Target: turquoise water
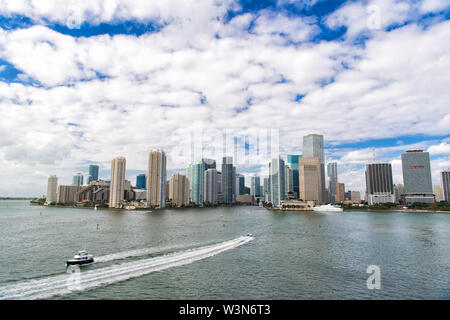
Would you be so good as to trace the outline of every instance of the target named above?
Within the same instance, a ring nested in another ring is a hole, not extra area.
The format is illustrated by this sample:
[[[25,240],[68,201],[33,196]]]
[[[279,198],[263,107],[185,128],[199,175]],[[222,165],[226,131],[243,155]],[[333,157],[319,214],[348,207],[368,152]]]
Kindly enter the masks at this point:
[[[0,298],[101,299],[450,299],[450,214],[367,212],[320,213],[310,212],[276,212],[257,207],[169,210],[150,212],[135,212],[30,206],[28,201],[0,201]],[[77,287],[61,286],[68,276],[64,262],[80,249],[86,249],[96,257],[98,262],[81,268],[80,278],[87,283]],[[365,272],[369,265],[379,265],[381,273],[381,290],[367,290],[366,280],[370,276]],[[251,232],[255,237],[240,243],[239,238]]]

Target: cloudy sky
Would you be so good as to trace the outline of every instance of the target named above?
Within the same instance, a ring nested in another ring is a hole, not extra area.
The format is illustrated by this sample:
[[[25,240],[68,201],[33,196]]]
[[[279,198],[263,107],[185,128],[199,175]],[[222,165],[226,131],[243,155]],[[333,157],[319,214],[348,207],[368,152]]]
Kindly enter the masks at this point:
[[[127,178],[134,181],[137,174],[145,172],[147,154],[150,149],[163,149],[167,152],[169,173],[183,171],[188,157],[179,156],[198,147],[192,143],[201,140],[207,156],[220,158],[224,141],[230,138],[247,154],[247,160],[237,164],[238,171],[248,176],[253,173],[265,175],[270,154],[255,150],[263,149],[261,141],[247,137],[271,132],[271,142],[276,141],[281,155],[302,153],[302,135],[316,133],[325,135],[327,161],[338,161],[339,181],[346,183],[346,189],[364,191],[364,165],[375,156],[378,161],[392,161],[395,183],[402,183],[400,154],[408,149],[421,148],[431,153],[433,184],[439,184],[439,171],[450,167],[450,10],[448,0],[301,1],[285,0],[164,0],[142,1],[96,0],[51,1],[37,0],[0,0],[0,196],[37,196],[45,193],[48,175],[57,174],[60,184],[69,184],[76,172],[87,173],[88,164],[100,164],[100,177],[108,180],[111,158],[124,155],[127,160]],[[198,140],[197,132],[204,132]]]

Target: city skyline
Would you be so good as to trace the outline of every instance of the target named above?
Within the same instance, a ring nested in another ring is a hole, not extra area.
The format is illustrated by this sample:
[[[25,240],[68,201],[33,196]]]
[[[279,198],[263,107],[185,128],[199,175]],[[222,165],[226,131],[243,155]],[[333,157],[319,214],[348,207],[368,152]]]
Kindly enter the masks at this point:
[[[0,151],[2,184],[0,196],[40,196],[45,191],[48,175],[56,175],[61,183],[69,183],[78,171],[88,180],[88,165],[99,165],[100,178],[108,180],[112,156],[123,155],[127,158],[127,180],[135,181],[138,174],[146,173],[147,150],[153,148],[167,150],[168,176],[186,169],[176,160],[177,150],[187,144],[183,138],[201,128],[221,134],[228,130],[235,132],[238,138],[248,130],[278,130],[281,157],[302,154],[302,137],[309,134],[324,135],[325,163],[338,162],[340,180],[347,190],[365,191],[364,166],[374,160],[392,163],[393,184],[402,183],[401,153],[413,149],[422,149],[430,153],[433,186],[440,184],[440,172],[450,167],[450,128],[448,71],[449,6],[446,1],[301,1],[276,1],[260,2],[228,1],[197,1],[195,10],[181,1],[155,3],[142,7],[140,3],[129,2],[107,8],[99,0],[96,6],[57,6],[43,10],[26,2],[13,6],[6,2],[1,7],[4,18],[0,20],[0,88],[3,98],[0,102]],[[234,163],[249,187],[251,174],[267,178],[270,155],[265,158],[251,151],[251,164]],[[379,8],[380,25],[369,25],[371,17],[367,10],[369,4]],[[258,142],[249,142],[249,148],[258,148]],[[227,155],[234,157],[234,150],[228,150]]]

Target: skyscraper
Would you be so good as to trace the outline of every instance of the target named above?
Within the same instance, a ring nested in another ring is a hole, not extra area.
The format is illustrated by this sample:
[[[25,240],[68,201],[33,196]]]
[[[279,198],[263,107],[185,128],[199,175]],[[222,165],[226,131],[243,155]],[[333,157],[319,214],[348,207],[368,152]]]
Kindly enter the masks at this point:
[[[205,172],[204,167],[204,163],[201,159],[189,165],[187,172],[187,176],[190,183],[190,197],[193,202],[198,205],[203,205],[204,201],[204,174]]]
[[[301,156],[303,155],[287,155],[287,162],[290,166],[293,172],[292,173],[292,178],[293,190],[298,198],[300,193],[299,188],[299,158],[303,157]]]
[[[53,176],[49,176],[48,181],[46,197],[46,202],[49,203],[56,202],[57,200],[57,191],[58,179],[56,175],[51,175]]]
[[[82,186],[83,184],[83,175],[80,173],[79,173],[74,176],[73,175],[73,180],[72,184],[78,186]]]
[[[336,185],[336,197],[335,201],[336,203],[340,203],[344,202],[345,198],[345,187],[344,183],[339,183],[339,181]]]
[[[251,195],[255,196],[253,197],[257,197],[261,196],[260,191],[260,177],[258,176],[252,176],[251,179],[251,190],[250,188]]]
[[[438,185],[434,185],[436,186],[433,186],[433,193],[435,196],[436,203],[437,202],[444,201],[444,196],[442,187]]]
[[[112,160],[111,169],[110,192],[109,207],[114,208],[119,207],[124,198],[125,186],[126,159],[123,157],[117,157]]]
[[[244,189],[245,187],[245,176],[241,174],[236,174],[236,195],[243,195],[245,191]]]
[[[333,203],[335,202],[336,190],[336,183],[338,182],[337,163],[338,162],[331,162],[327,164],[327,173],[329,181],[329,189],[328,187],[330,198],[330,202]]]
[[[315,201],[316,203],[320,203],[321,195],[320,172],[320,165],[318,157],[304,157],[299,159],[299,182],[300,194],[299,198],[304,201]]]
[[[367,200],[369,205],[380,203],[394,203],[395,199],[394,188],[392,174],[392,167],[390,163],[372,163],[366,165],[366,169],[365,173],[366,179],[366,186]]]
[[[434,202],[434,197],[432,187],[432,183],[429,153],[422,150],[409,150],[401,155],[404,187],[404,198],[406,203],[421,202],[425,202],[430,203]]]
[[[450,202],[450,169],[443,171],[440,174],[441,178],[441,182],[443,194],[444,201]]]
[[[168,198],[172,200],[172,204],[173,204],[177,207],[181,207],[189,205],[189,182],[186,176],[182,174],[176,173],[169,179],[169,185]]]
[[[324,144],[324,140],[323,135],[314,134],[310,134],[303,137],[303,156],[308,158],[317,157],[319,162],[320,189],[319,202],[324,203],[328,197],[325,185],[325,163]]]
[[[290,193],[294,192],[293,185],[293,170],[288,162],[285,166],[285,195],[287,195]]]
[[[153,206],[161,208],[165,208],[166,190],[166,155],[164,151],[160,150],[153,150],[149,152],[148,159],[147,180],[146,184],[147,192],[147,201]]]
[[[139,189],[146,189],[146,175],[144,174],[138,174],[136,178],[136,188]]]
[[[272,205],[278,207],[281,205],[281,201],[285,199],[285,165],[284,161],[279,156],[272,158],[269,168],[270,172],[270,179],[271,199]]]
[[[202,160],[204,164],[204,169],[205,171],[209,169],[216,169],[216,161],[212,159],[203,158]]]
[[[217,204],[218,187],[217,176],[217,170],[215,169],[208,169],[205,171],[204,178],[204,202],[206,203],[213,204]]]
[[[222,187],[224,199],[224,203],[230,204],[235,202],[235,186],[236,180],[235,176],[237,171],[233,165],[233,161],[232,157],[223,157],[222,166]]]
[[[89,165],[88,171],[88,175],[89,177],[87,182],[88,184],[92,181],[98,181],[99,177],[99,166],[97,165]]]
[[[59,203],[66,203],[75,202],[75,194],[82,188],[81,186],[73,185],[58,185],[57,190],[57,198],[56,202]]]
[[[264,183],[263,181],[264,187],[263,185],[264,191],[263,189],[264,195],[264,200],[265,202],[269,202],[271,201],[270,188],[270,178],[268,177],[263,179]]]

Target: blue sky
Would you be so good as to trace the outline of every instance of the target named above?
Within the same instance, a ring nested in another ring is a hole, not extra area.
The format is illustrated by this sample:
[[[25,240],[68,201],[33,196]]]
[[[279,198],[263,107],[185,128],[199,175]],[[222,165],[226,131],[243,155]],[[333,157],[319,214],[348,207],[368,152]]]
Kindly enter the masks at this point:
[[[137,174],[145,171],[147,151],[158,148],[167,150],[169,173],[183,171],[192,156],[186,154],[193,148],[191,139],[201,130],[204,152],[220,162],[223,143],[220,137],[227,133],[242,141],[270,130],[276,130],[281,155],[301,153],[303,135],[317,133],[325,135],[327,161],[338,161],[339,181],[346,183],[346,189],[364,191],[364,165],[373,159],[392,162],[395,183],[402,183],[400,154],[408,149],[420,148],[431,152],[433,183],[439,185],[438,172],[450,166],[450,44],[450,8],[448,2],[440,0],[306,1],[279,0],[266,1],[208,0],[190,1],[169,0],[145,2],[105,0],[59,2],[51,1],[44,5],[29,1],[3,1],[0,6],[0,156],[2,181],[6,181],[0,189],[0,196],[36,196],[45,192],[46,180],[50,174],[57,174],[61,184],[69,184],[73,175],[78,172],[87,174],[88,163],[100,164],[102,178],[109,179],[110,160],[117,155],[127,157],[127,178],[134,181]],[[246,175],[248,185],[250,174],[267,175],[270,153],[250,153],[246,160],[237,164],[238,170]],[[250,150],[256,150],[256,140],[250,138]]]

